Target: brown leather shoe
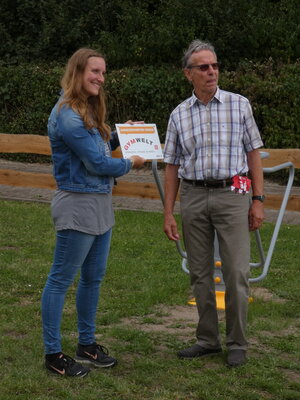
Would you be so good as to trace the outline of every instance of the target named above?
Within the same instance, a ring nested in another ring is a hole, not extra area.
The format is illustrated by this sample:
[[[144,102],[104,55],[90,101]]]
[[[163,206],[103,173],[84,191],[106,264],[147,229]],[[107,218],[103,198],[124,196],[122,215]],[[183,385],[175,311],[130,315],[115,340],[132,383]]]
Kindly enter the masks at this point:
[[[229,350],[227,358],[227,365],[230,367],[237,367],[242,365],[246,363],[247,362],[246,357],[246,351],[244,350],[234,349],[236,350]]]
[[[194,345],[186,349],[177,352],[178,357],[182,359],[192,359],[198,357],[212,356],[218,354],[222,352],[221,348],[210,349],[204,348],[197,344],[194,344]]]

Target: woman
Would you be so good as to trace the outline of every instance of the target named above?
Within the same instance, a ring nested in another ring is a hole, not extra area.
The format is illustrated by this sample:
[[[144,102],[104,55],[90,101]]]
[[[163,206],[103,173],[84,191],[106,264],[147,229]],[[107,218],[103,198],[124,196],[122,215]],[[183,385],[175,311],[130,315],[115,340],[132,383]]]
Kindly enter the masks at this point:
[[[106,65],[104,57],[99,53],[90,49],[78,49],[69,60],[62,81],[63,94],[51,112],[48,123],[48,132],[51,144],[54,174],[58,188],[52,202],[52,215],[56,231],[56,244],[53,264],[43,292],[42,303],[43,334],[45,350],[45,365],[48,370],[59,375],[83,377],[91,370],[82,364],[105,368],[114,366],[117,362],[104,347],[95,342],[95,320],[101,282],[104,276],[109,252],[112,227],[114,223],[114,216],[112,206],[112,188],[115,178],[128,173],[131,168],[141,167],[145,160],[135,155],[129,159],[112,159],[111,153],[119,144],[117,135],[111,132],[109,126],[105,124],[106,110],[103,87]],[[60,326],[65,295],[80,268],[81,272],[76,298],[78,325],[78,343],[75,360],[63,353],[61,347]]]

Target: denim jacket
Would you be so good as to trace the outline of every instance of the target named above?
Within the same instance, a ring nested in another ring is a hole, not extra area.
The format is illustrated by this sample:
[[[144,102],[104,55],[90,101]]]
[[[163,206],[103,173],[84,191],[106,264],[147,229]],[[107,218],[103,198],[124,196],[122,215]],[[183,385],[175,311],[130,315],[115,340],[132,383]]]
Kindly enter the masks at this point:
[[[88,193],[109,193],[111,189],[111,181],[110,177],[118,177],[128,173],[131,167],[131,162],[127,159],[115,159],[107,156],[105,150],[106,145],[99,132],[96,128],[87,130],[81,117],[69,107],[65,105],[58,110],[59,101],[53,109],[48,120],[48,133],[51,145],[54,175],[58,188],[67,191]],[[119,145],[119,141],[116,132],[113,132],[109,143],[108,143],[110,150],[114,150]]]

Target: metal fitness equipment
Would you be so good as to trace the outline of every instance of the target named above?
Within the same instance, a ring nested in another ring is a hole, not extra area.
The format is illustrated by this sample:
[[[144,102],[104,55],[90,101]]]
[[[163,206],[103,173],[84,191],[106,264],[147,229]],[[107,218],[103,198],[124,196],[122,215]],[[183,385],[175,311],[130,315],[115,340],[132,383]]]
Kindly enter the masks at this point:
[[[260,275],[249,279],[250,283],[258,282],[262,280],[267,276],[281,225],[294,180],[295,170],[294,166],[292,162],[286,162],[270,168],[263,168],[263,173],[268,174],[273,173],[288,168],[289,172],[288,180],[281,204],[273,232],[267,253],[264,251],[259,230],[254,231],[256,245],[258,250],[260,261],[258,262],[250,262],[250,268],[261,268],[262,270]],[[225,302],[224,298],[225,294],[225,285],[222,272],[222,263],[219,252],[219,245],[217,235],[215,235],[214,246],[214,276],[217,307],[219,309],[225,309]],[[157,169],[157,160],[152,160],[152,170],[157,187],[163,204],[164,204],[164,192]],[[177,250],[182,258],[181,267],[185,273],[189,274],[189,271],[187,263],[187,254],[183,249],[179,240],[175,242]],[[269,153],[261,151],[260,153],[262,159],[269,157]],[[195,304],[195,300],[191,300],[188,304]]]

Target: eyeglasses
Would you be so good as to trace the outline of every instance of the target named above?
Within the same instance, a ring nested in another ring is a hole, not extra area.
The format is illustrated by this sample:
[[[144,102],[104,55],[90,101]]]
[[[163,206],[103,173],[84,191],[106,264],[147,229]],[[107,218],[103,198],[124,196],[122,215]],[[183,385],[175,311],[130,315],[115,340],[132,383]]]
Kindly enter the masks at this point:
[[[220,66],[220,63],[216,62],[217,63],[205,64],[190,66],[186,67],[189,69],[197,68],[195,69],[197,69],[203,72],[207,71],[211,65],[212,69],[213,67],[213,70],[219,70]]]

